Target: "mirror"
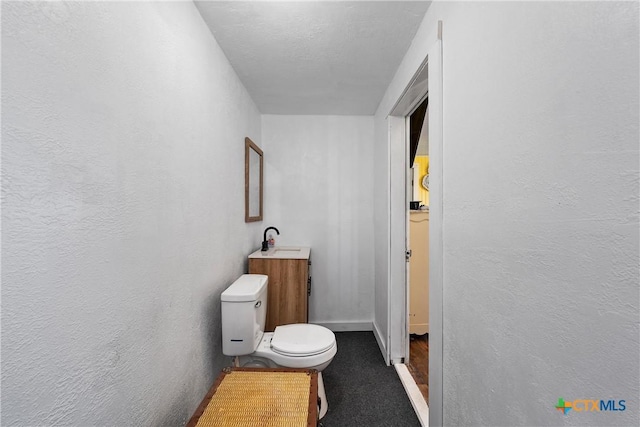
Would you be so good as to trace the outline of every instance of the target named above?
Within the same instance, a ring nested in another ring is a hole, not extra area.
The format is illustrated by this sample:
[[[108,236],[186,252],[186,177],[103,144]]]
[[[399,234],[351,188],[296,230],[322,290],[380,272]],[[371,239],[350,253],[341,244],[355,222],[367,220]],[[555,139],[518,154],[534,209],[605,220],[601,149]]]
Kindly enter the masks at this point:
[[[263,151],[249,138],[245,138],[245,222],[249,222],[262,221],[263,211]]]

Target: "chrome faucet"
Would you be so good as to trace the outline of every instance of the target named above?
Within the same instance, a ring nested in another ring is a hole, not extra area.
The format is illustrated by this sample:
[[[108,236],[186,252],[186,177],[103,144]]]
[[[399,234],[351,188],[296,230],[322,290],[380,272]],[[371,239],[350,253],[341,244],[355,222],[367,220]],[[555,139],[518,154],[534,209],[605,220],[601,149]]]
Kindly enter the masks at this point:
[[[267,234],[268,230],[274,229],[278,236],[280,234],[277,228],[272,226],[269,226],[271,227],[267,227],[264,231],[264,234],[262,243],[262,247],[261,251],[268,251],[269,248],[268,247]]]

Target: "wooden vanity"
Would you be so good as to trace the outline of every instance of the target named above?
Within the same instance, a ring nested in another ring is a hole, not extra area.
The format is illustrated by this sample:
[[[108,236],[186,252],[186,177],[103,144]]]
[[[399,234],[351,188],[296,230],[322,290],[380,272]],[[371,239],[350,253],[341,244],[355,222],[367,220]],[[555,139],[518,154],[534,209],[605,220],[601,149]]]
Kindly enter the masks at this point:
[[[276,247],[264,252],[259,250],[249,255],[249,274],[264,274],[268,276],[267,312],[266,331],[273,331],[276,326],[294,323],[308,323],[308,297],[311,291],[310,264],[311,266],[310,247]]]

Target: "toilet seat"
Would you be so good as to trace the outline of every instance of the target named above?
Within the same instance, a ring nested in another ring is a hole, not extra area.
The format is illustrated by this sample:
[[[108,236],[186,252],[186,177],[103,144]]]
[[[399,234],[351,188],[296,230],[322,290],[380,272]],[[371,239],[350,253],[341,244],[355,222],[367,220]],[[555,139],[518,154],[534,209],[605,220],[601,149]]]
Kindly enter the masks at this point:
[[[265,332],[256,350],[248,357],[253,358],[263,358],[278,366],[292,368],[316,369],[321,372],[333,359],[337,352],[337,344],[333,332],[323,326],[308,324],[293,324],[275,327],[280,339],[275,340],[275,348],[273,344],[276,332]]]
[[[322,326],[311,324],[290,324],[276,327],[271,342],[271,349],[275,352],[282,355],[292,357],[300,357],[317,355],[325,352],[332,348],[335,344],[335,336],[332,331]]]

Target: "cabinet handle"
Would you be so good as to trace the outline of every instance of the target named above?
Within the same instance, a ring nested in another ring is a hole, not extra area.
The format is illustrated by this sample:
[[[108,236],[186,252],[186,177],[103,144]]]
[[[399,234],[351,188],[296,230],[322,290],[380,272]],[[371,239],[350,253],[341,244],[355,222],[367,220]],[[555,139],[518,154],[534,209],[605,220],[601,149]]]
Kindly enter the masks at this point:
[[[309,297],[311,294],[311,276],[309,276],[307,284],[307,291]]]

